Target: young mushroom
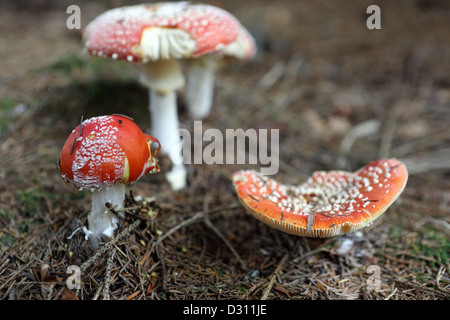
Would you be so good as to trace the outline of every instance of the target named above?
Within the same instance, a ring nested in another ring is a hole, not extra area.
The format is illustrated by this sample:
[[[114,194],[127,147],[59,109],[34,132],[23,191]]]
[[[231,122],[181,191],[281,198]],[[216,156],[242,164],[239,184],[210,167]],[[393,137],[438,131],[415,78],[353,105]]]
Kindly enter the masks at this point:
[[[336,236],[356,231],[369,225],[383,213],[399,196],[407,183],[408,175],[405,165],[397,159],[385,159],[375,161],[353,173],[341,171],[316,172],[304,183],[298,186],[286,185],[281,184],[270,178],[253,171],[239,171],[233,174],[233,182],[240,201],[249,212],[261,221],[279,230],[295,235],[320,238]]]
[[[179,126],[176,91],[182,88],[185,84],[179,60],[185,58],[194,58],[204,53],[215,52],[236,40],[239,32],[237,21],[225,11],[213,6],[202,4],[193,4],[186,2],[160,2],[162,3],[145,4],[121,7],[109,10],[100,15],[87,25],[83,33],[86,51],[91,55],[104,58],[120,59],[135,63],[139,70],[141,83],[150,89],[150,106],[152,135],[160,137],[162,145],[162,152],[170,156],[175,167],[166,175],[173,189],[180,189],[186,186],[186,172],[178,146],[180,142],[177,132]],[[220,35],[210,31],[218,29],[224,30]]]
[[[72,131],[65,143],[57,162],[57,166],[64,181],[73,185],[79,190],[88,189],[92,190],[92,203],[91,210],[88,216],[88,223],[89,229],[84,230],[94,243],[103,238],[110,238],[119,224],[119,218],[124,216],[125,185],[132,184],[148,173],[157,173],[159,169],[157,158],[157,154],[160,148],[159,141],[153,137],[143,133],[137,125],[130,118],[120,115],[111,115],[91,118],[84,121]]]

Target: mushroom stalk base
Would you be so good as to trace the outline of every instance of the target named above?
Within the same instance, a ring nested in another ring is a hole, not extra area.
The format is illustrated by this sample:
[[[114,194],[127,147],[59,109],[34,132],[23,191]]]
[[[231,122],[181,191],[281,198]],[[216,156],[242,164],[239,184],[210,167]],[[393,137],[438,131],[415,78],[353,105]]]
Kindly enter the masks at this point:
[[[187,176],[187,172],[186,168],[183,163],[179,164],[174,164],[171,170],[166,173],[165,176],[166,178],[169,182],[173,190],[178,190],[183,189],[186,185]]]
[[[201,120],[208,116],[212,107],[214,86],[215,72],[217,67],[217,63],[211,59],[205,58],[198,58],[197,61],[190,61],[188,71],[186,85],[186,100],[189,112],[192,118],[197,120]]]
[[[92,194],[92,204],[91,211],[88,216],[89,231],[95,239],[100,240],[105,236],[109,238],[113,236],[115,230],[119,223],[119,219],[116,214],[107,209],[105,204],[110,203],[113,210],[117,211],[120,217],[124,216],[123,212],[125,195],[125,185],[120,183],[112,187],[99,190],[94,190]]]

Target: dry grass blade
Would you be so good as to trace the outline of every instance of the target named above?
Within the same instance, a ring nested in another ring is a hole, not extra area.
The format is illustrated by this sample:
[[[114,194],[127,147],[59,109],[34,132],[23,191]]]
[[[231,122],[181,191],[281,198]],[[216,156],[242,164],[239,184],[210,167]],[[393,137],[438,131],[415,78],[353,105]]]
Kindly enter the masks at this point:
[[[135,229],[140,223],[139,219],[124,229],[117,235],[115,236],[97,251],[91,258],[81,265],[81,270],[83,273],[94,263],[99,259],[115,245],[121,238],[125,236]]]
[[[109,291],[110,286],[111,272],[116,251],[114,248],[113,248],[108,255],[107,263],[104,281],[103,298],[103,300],[110,300],[110,289]]]
[[[285,255],[280,261],[278,265],[271,276],[268,284],[261,298],[261,300],[265,300],[268,298],[270,291],[271,291],[274,284],[277,276],[281,270],[284,264],[288,258],[288,255]]]
[[[247,266],[240,256],[236,250],[221,232],[212,223],[209,217],[208,208],[209,204],[211,200],[211,197],[207,195],[204,199],[203,206],[203,216],[205,224],[223,241],[237,259],[241,266],[244,270],[247,270]]]

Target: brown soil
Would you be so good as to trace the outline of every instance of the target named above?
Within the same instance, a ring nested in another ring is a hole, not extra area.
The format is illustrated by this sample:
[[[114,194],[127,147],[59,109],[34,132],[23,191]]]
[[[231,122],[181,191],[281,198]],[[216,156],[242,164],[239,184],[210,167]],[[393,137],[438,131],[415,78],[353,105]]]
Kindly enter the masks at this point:
[[[68,240],[74,229],[86,225],[91,195],[64,184],[54,165],[65,140],[82,118],[117,113],[129,115],[144,130],[149,127],[148,95],[127,63],[88,57],[83,54],[80,31],[66,29],[66,6],[54,1],[5,1],[0,4],[0,209],[0,299],[174,299],[348,299],[445,300],[450,298],[449,254],[450,190],[450,4],[445,0],[395,1],[377,1],[382,13],[381,30],[368,30],[366,9],[372,1],[255,1],[211,1],[235,14],[256,38],[259,50],[257,57],[247,65],[231,62],[217,74],[213,112],[203,123],[203,128],[280,129],[280,168],[275,178],[284,183],[297,184],[303,182],[313,171],[339,169],[353,171],[379,158],[394,157],[403,160],[411,174],[402,196],[371,226],[356,234],[328,239],[301,238],[274,230],[248,215],[237,200],[230,178],[233,172],[242,168],[259,169],[250,165],[189,165],[189,186],[182,191],[172,192],[163,174],[147,176],[129,188],[126,219],[115,237],[92,252],[80,231]],[[117,0],[103,2],[77,1],[82,13],[82,26],[107,9],[132,3]],[[356,138],[348,149],[342,145],[360,125],[376,124],[370,133]],[[69,290],[70,265],[81,267],[81,289]],[[179,98],[180,120],[184,128],[192,129],[193,123],[185,110],[182,91]],[[353,240],[352,248],[343,255],[342,244]],[[371,284],[374,279],[381,280],[376,288]]]

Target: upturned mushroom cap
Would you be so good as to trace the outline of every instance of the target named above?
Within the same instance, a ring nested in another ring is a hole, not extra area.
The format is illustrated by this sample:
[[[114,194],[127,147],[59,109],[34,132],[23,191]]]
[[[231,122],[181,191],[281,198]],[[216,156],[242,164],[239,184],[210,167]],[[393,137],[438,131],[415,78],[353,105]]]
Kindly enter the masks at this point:
[[[87,52],[93,56],[106,57],[116,59],[125,59],[131,62],[142,62],[155,61],[160,59],[183,58],[197,57],[208,53],[217,52],[237,39],[239,32],[239,21],[225,10],[205,4],[192,4],[188,2],[162,2],[161,3],[134,5],[111,9],[100,15],[86,26],[83,35]]]
[[[404,189],[408,178],[407,169],[403,163],[395,159],[384,159],[375,161],[353,173],[341,171],[316,172],[304,183],[298,186],[284,185],[254,171],[238,171],[233,176],[233,182],[240,201],[249,212],[263,222],[277,229],[295,235],[311,237],[330,237],[353,232],[369,225],[383,213],[394,202]]]
[[[61,175],[65,181],[72,184],[77,188],[107,188],[119,183],[130,184],[137,180],[145,174],[158,172],[157,153],[160,148],[158,140],[143,133],[140,129],[130,118],[119,115],[93,117],[84,121],[72,131],[65,143],[57,163]]]

